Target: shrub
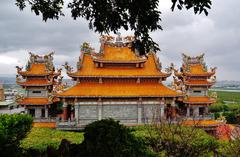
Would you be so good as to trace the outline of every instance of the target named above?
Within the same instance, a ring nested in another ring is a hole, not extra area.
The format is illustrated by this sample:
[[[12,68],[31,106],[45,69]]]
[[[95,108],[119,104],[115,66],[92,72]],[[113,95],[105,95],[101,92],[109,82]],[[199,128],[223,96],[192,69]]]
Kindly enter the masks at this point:
[[[223,116],[225,116],[226,119],[228,124],[237,124],[237,117],[236,113],[232,112],[225,112],[224,111]]]
[[[200,157],[207,156],[211,156],[213,152],[217,149],[218,145],[217,141],[213,137],[209,135],[204,131],[203,130],[192,127],[183,126],[179,124],[161,124],[154,126],[150,126],[151,128],[147,130],[149,130],[149,134],[147,138],[153,150],[161,156],[171,156],[178,157],[189,156]]]
[[[32,124],[32,120],[31,116],[27,115],[19,114],[15,114],[11,115],[3,114],[4,115],[0,115],[0,156],[12,156],[10,157],[18,156],[20,152],[19,146],[20,140],[24,138],[27,134],[28,132],[31,128]]]
[[[131,133],[130,129],[118,123],[120,122],[116,121],[112,120],[114,119],[104,119],[106,120],[97,121],[87,125],[84,131],[84,140],[82,144],[83,147],[86,152],[85,151],[85,156],[98,157],[100,156],[105,157],[144,157],[152,155],[150,154],[148,150],[146,144],[145,144],[143,139],[139,138],[137,138],[132,134]]]
[[[210,106],[209,107],[209,111],[212,112],[221,112],[225,110],[223,109],[225,109],[223,104],[217,103],[218,104],[214,104]]]
[[[217,113],[214,113],[214,118],[216,119],[220,117],[220,113],[219,112],[215,112]]]
[[[33,150],[37,152],[43,152],[47,151],[47,148],[50,147],[56,150],[58,149],[62,140],[65,139],[69,141],[70,143],[79,144],[83,141],[83,133],[81,132],[77,132],[61,131],[53,129],[47,128],[32,128],[31,131],[26,138],[23,139],[20,146],[26,151]]]

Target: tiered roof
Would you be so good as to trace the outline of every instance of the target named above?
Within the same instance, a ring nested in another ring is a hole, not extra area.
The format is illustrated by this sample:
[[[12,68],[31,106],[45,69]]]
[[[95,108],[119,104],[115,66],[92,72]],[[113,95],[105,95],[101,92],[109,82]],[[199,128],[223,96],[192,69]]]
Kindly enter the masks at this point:
[[[211,68],[211,71],[208,71],[207,67],[204,61],[204,54],[200,55],[201,56],[191,57],[184,54],[183,55],[183,64],[180,71],[181,72],[175,71],[175,75],[180,77],[183,76],[203,76],[210,77],[214,75],[215,73],[216,68]]]
[[[19,75],[17,75],[16,80],[17,84],[18,84],[24,87],[29,87],[42,86],[40,87],[52,86],[57,83],[55,79],[61,74],[61,68],[57,71],[55,71],[55,69],[53,65],[53,53],[48,53],[50,54],[39,56],[41,55],[36,55],[30,52],[30,58],[26,66],[26,67],[25,71],[21,70],[24,69],[17,66],[17,71]],[[19,95],[18,103],[22,105],[46,105],[51,104],[57,99],[49,99],[48,97],[44,98],[41,97],[37,98],[28,98],[20,97]]]
[[[189,104],[211,104],[215,102],[215,99],[210,98],[206,96],[202,97],[190,96],[192,97],[188,97],[183,100],[184,103]]]
[[[75,78],[87,78],[91,77],[98,78],[110,78],[114,79],[125,78],[158,78],[163,80],[172,74],[169,72],[162,72],[161,68],[161,64],[154,53],[149,53],[149,55],[143,57],[139,56],[132,50],[131,45],[133,37],[121,38],[119,35],[116,39],[112,37],[108,36],[104,36],[100,38],[101,46],[100,53],[89,52],[89,50],[93,50],[88,44],[84,44],[84,50],[82,47],[82,54],[77,65],[78,65],[77,71],[73,72],[73,68],[66,64],[65,63],[65,67],[69,76]],[[140,96],[145,97],[176,97],[182,94],[166,87],[162,84],[157,82],[118,82],[105,82],[101,83],[97,82],[81,82],[63,92],[58,94],[60,98],[61,97],[136,97]]]
[[[22,101],[19,102],[19,104],[24,105],[30,105],[28,104],[35,105],[46,105],[51,104],[54,102],[48,98],[23,98]]]
[[[186,82],[185,80],[185,85],[190,86],[211,86],[215,83],[207,80],[187,80]]]
[[[60,97],[140,97],[173,97],[180,96],[181,94],[167,87],[160,83],[149,82],[139,83],[128,83],[115,82],[111,83],[79,83],[71,88],[59,94]]]
[[[157,64],[155,58],[156,58],[155,54],[152,53],[148,55],[148,58],[144,65],[144,67],[140,68],[131,68],[121,67],[101,68],[97,67],[94,65],[94,61],[91,55],[89,54],[83,54],[81,69],[75,72],[70,72],[67,74],[71,77],[167,77],[171,75],[170,73],[166,73],[162,72],[158,69]],[[128,52],[134,53],[128,47],[128,51],[124,51],[130,53]],[[123,52],[123,56],[125,55]],[[113,55],[111,56],[114,56],[114,52]]]
[[[102,53],[92,59],[97,62],[102,62],[109,63],[107,62],[114,63],[139,63],[147,61],[145,57],[140,57],[136,55],[132,52],[131,47],[126,47],[128,46],[122,47],[117,47],[110,45],[104,44],[104,53]]]
[[[193,88],[201,88],[203,87],[207,89],[208,88],[212,86],[215,82],[216,77],[214,76],[216,68],[212,68],[209,72],[206,65],[204,61],[204,54],[195,57],[191,57],[184,54],[183,55],[183,64],[179,71],[174,69],[175,73],[175,74],[179,79],[174,78],[175,86],[177,86],[181,85],[183,90],[185,91],[182,91],[186,93],[186,89]],[[207,96],[186,96],[184,99],[180,100],[187,104],[204,104],[208,105],[214,103],[215,99],[210,98]]]

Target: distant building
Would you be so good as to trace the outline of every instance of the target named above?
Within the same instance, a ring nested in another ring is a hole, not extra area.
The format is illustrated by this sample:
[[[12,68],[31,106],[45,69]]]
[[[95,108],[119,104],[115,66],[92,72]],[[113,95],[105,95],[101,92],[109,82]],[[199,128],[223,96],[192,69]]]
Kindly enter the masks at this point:
[[[0,85],[0,114],[7,114],[20,113],[24,112],[24,109],[22,108],[18,108],[18,107],[15,102],[14,99],[8,100],[7,98],[5,101],[5,94],[4,89],[2,85]]]
[[[54,113],[54,110],[56,110],[56,105],[57,104],[53,105],[57,100],[53,95],[53,91],[54,85],[58,84],[57,83],[57,80],[61,73],[61,70],[55,71],[55,68],[53,64],[53,53],[50,53],[46,55],[41,56],[30,53],[30,58],[26,66],[25,71],[21,70],[23,69],[17,66],[17,70],[18,74],[16,78],[16,82],[25,89],[25,93],[22,97],[21,95],[16,96],[16,100],[19,105],[25,108],[25,112],[31,115],[36,119],[43,119],[48,118],[51,114],[49,113]]]
[[[215,72],[216,68],[212,68],[209,72],[204,59],[204,54],[199,56],[193,57],[188,56],[184,54],[183,55],[183,63],[180,71],[175,70],[175,75],[177,78],[174,77],[174,83],[176,87],[180,87],[181,91],[185,93],[183,98],[178,99],[180,102],[180,106],[179,106],[182,112],[188,117],[195,117],[204,116],[208,115],[208,106],[214,103],[216,99],[214,95],[210,98],[208,94],[208,90],[216,81]]]

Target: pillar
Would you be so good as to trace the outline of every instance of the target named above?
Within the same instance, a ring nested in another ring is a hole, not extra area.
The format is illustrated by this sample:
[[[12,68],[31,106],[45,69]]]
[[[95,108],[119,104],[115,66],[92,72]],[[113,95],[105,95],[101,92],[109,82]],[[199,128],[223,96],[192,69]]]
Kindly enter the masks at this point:
[[[198,108],[197,106],[193,108],[193,115],[196,116],[194,117],[199,116],[199,106]]]
[[[39,108],[35,108],[35,118],[41,118],[41,110],[43,109]]]
[[[205,114],[208,114],[209,110],[208,112],[208,106],[206,106],[205,109]]]
[[[140,99],[137,107],[138,109],[138,115],[137,113],[138,117],[138,121],[137,119],[138,124],[141,124],[142,122],[142,102]]]
[[[187,112],[186,116],[189,117],[190,117],[190,106],[187,107]]]
[[[176,109],[175,98],[174,98],[171,104],[172,110],[172,117],[175,121],[177,115],[176,111],[177,113]]]
[[[99,98],[98,103],[98,108],[97,106],[98,110],[98,120],[101,120],[102,118],[102,100],[103,99]]]
[[[79,109],[80,105],[81,104],[77,103],[75,105],[75,118],[77,125],[79,122]]]
[[[164,98],[162,98],[162,100],[160,102],[160,114],[161,118],[164,118],[164,106],[165,102],[164,104]]]
[[[45,111],[45,118],[49,118],[48,117],[49,112],[48,114],[48,108],[46,106]]]
[[[64,102],[63,105],[63,120],[66,121],[68,117],[67,108],[68,104],[67,106],[67,103]]]
[[[28,109],[25,108],[24,113],[27,114],[29,113]]]

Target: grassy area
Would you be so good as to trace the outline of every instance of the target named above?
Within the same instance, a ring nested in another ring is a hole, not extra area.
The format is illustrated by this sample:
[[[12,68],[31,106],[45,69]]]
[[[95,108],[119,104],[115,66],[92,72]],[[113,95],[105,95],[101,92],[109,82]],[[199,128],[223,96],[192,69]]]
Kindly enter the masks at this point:
[[[219,91],[210,91],[210,93],[213,92],[217,92],[218,99],[217,100],[218,103],[223,103],[223,101],[233,101],[240,104],[240,92],[233,92]]]
[[[28,135],[21,143],[21,147],[26,150],[33,149],[42,152],[46,150],[48,146],[51,146],[57,149],[59,146],[62,139],[66,139],[72,142],[73,143],[78,144],[82,142],[83,140],[83,133],[76,132],[72,132],[62,131],[46,128],[32,128],[31,132]]]

